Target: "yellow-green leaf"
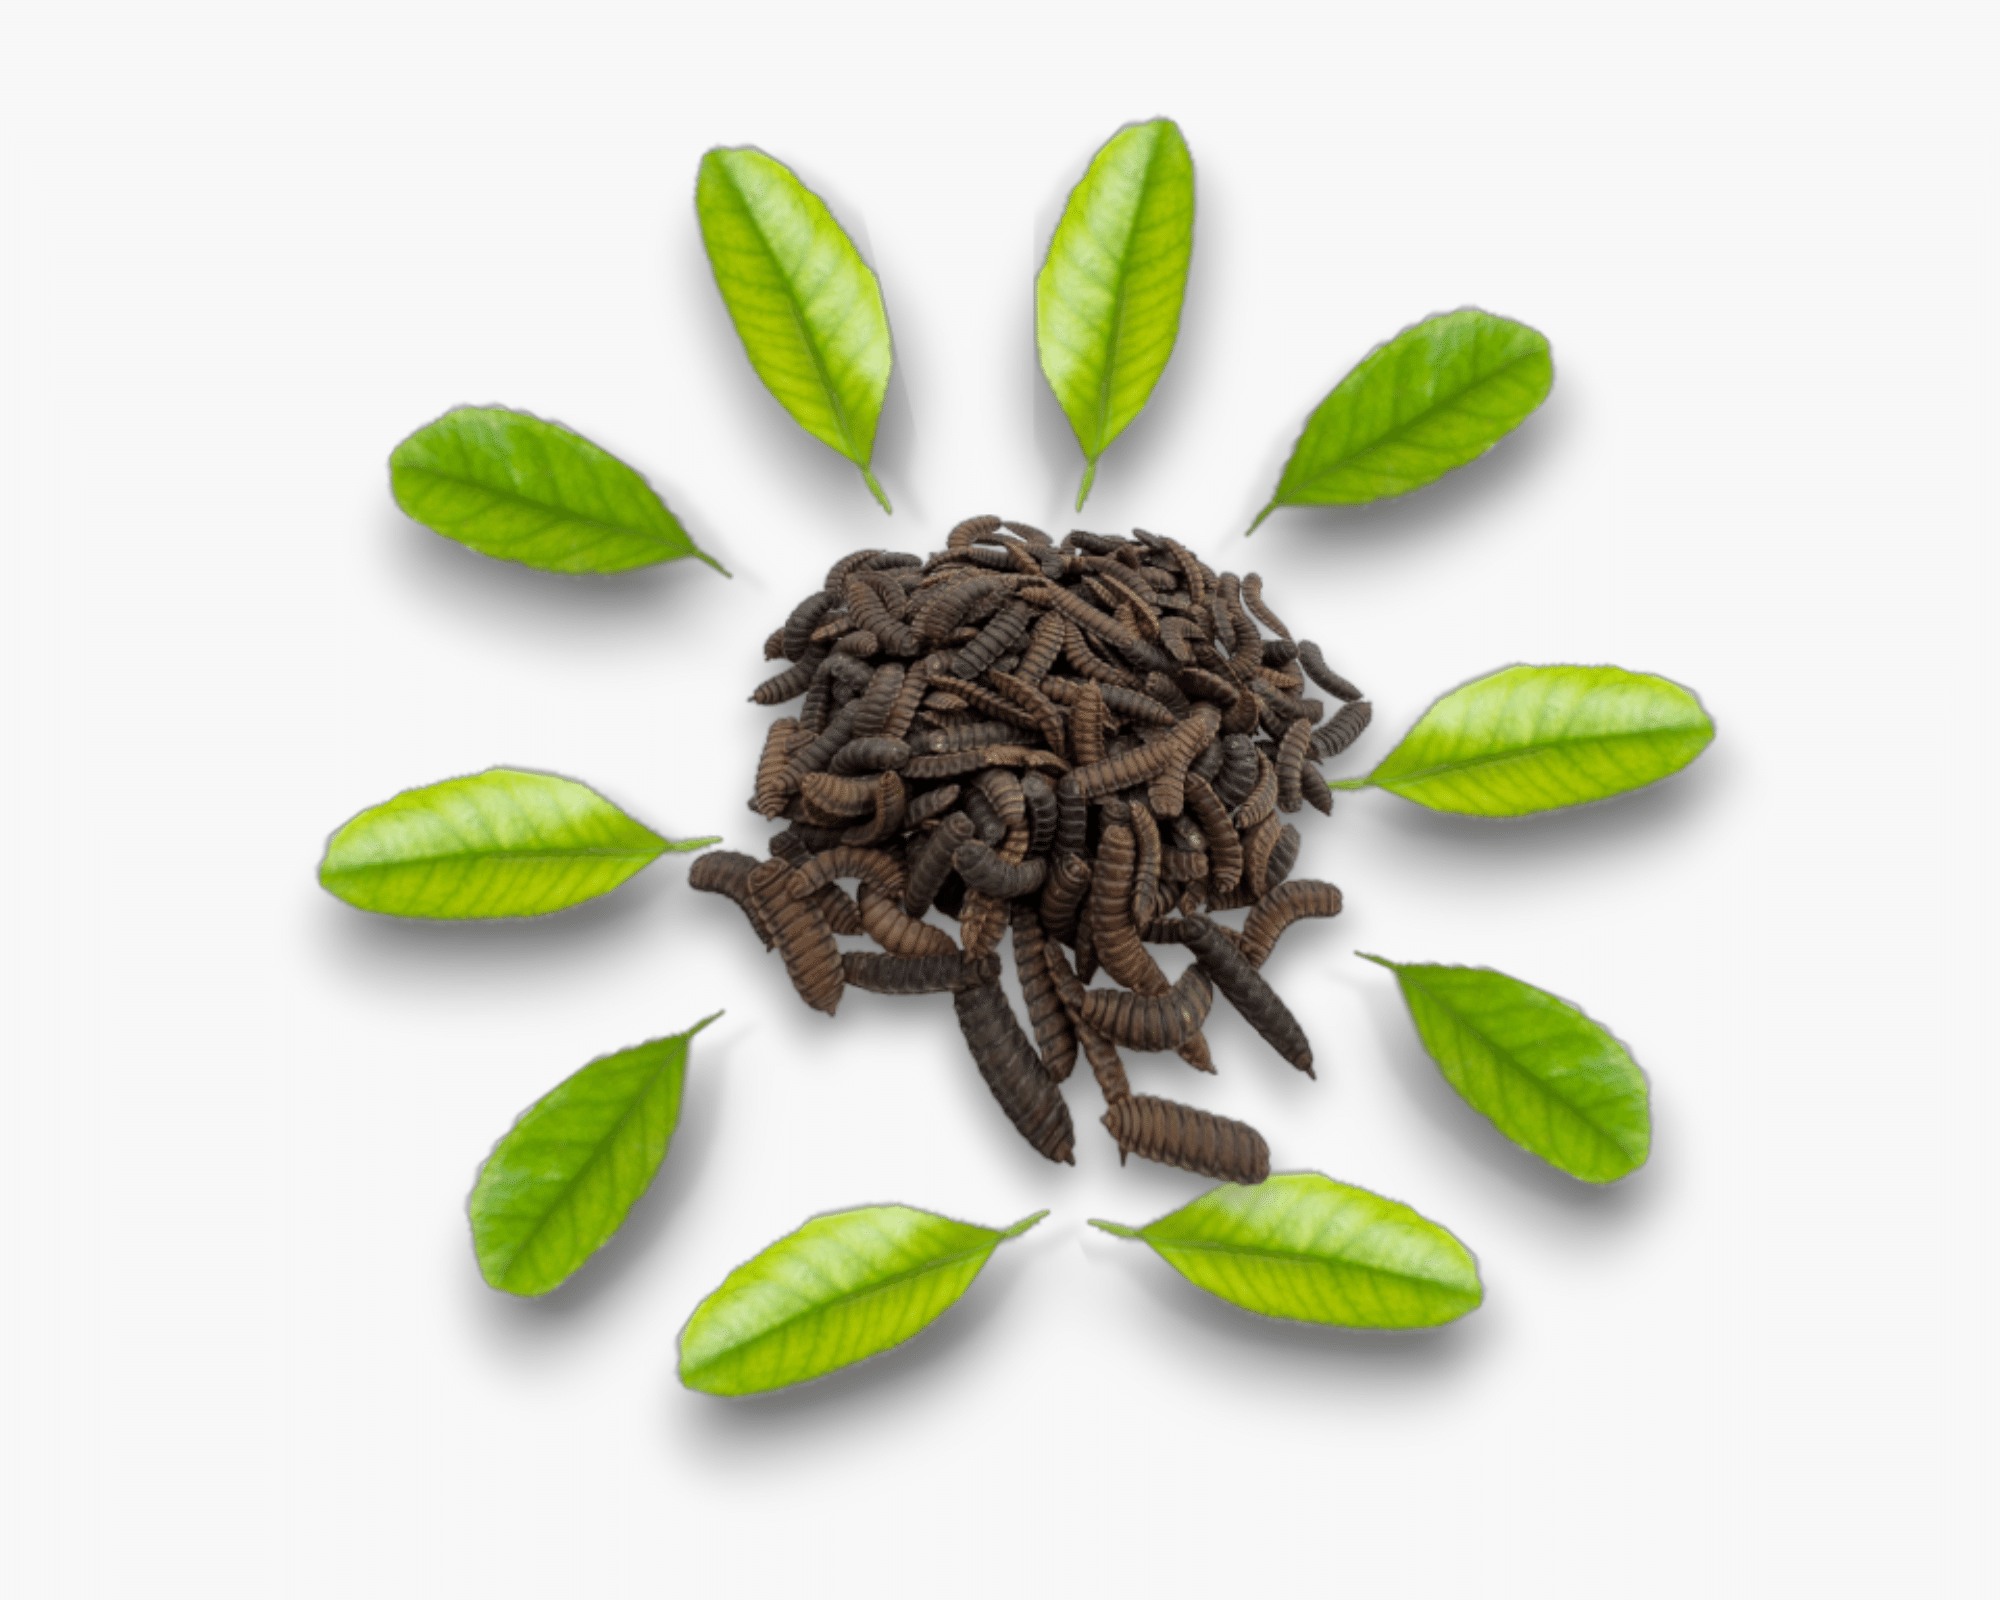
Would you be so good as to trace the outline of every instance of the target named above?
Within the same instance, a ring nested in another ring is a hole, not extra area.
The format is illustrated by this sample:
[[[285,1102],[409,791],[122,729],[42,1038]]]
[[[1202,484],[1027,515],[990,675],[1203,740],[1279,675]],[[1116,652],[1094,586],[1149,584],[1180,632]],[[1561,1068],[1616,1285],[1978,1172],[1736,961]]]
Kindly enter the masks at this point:
[[[1356,953],[1394,972],[1424,1046],[1455,1090],[1513,1142],[1582,1181],[1608,1184],[1644,1163],[1651,1147],[1647,1079],[1614,1035],[1562,998],[1491,969],[1392,962],[1375,955]]]
[[[754,148],[708,150],[700,164],[696,201],[702,236],[719,290],[754,370],[804,430],[854,462],[886,512],[892,507],[871,470],[873,442],[893,362],[890,334],[878,279],[823,202],[783,165]]]
[[[1531,327],[1472,308],[1425,319],[1373,351],[1339,382],[1311,415],[1270,501],[1253,523],[1251,532],[1277,507],[1314,504],[1359,504],[1405,494],[1482,455],[1541,404],[1553,381],[1549,342]]]
[[[1087,462],[1076,508],[1083,508],[1102,452],[1141,411],[1168,362],[1177,337],[1191,254],[1194,217],[1194,172],[1186,143],[1173,121],[1162,118],[1125,127],[1101,148],[1069,198],[1036,283],[1036,339],[1042,371],[1068,417]]]
[[[717,839],[666,841],[582,783],[544,773],[498,768],[413,789],[360,813],[332,835],[319,869],[320,881],[332,894],[362,909],[400,916],[456,920],[533,916],[565,908],[613,890],[664,852],[700,849]]]
[[[998,1244],[1031,1228],[1047,1212],[1039,1212],[1003,1230],[980,1227],[901,1205],[882,1205],[837,1212],[814,1218],[736,1269],[697,1308],[680,1339],[680,1377],[688,1387],[728,1396],[764,1392],[817,1378],[900,1344],[927,1326],[962,1296]]]
[[[1093,1225],[1116,1235],[1143,1240],[1194,1285],[1250,1312],[1287,1319],[1363,1328],[1414,1328],[1450,1322],[1479,1306],[1483,1294],[1474,1257],[1452,1234],[1400,1203],[1315,1173],[1276,1174],[1254,1187],[1223,1184],[1141,1229],[1093,1219]]]
[[[693,555],[722,572],[721,566],[694,545],[675,516],[640,474],[589,440],[558,424],[504,408],[460,407],[418,430],[397,446],[390,459],[392,492],[403,511],[426,527],[486,555],[558,573],[613,573]]]
[[[612,1236],[658,1172],[678,1119],[689,1043],[715,1016],[687,1031],[598,1058],[558,1085],[520,1116],[483,1165],[467,1206],[482,1276],[492,1287],[523,1296],[540,1296],[559,1286]]]
[[[1463,686],[1436,701],[1368,777],[1333,782],[1335,789],[1382,788],[1435,810],[1491,817],[1513,817],[1599,800],[1650,784],[1679,770],[1701,753],[1714,737],[1714,725],[1692,692],[1664,678],[1614,667],[1512,666]]]

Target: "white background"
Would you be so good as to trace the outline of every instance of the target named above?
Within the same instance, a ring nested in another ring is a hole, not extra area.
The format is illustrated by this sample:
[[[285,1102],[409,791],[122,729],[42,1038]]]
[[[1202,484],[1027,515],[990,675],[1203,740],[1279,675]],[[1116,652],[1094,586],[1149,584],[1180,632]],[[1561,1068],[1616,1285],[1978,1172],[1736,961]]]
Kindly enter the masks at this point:
[[[8,5],[0,34],[9,737],[6,1057],[5,1574],[18,1595],[1045,1594],[1971,1595],[1990,1564],[1993,1059],[1985,1010],[1994,340],[1992,13],[1968,4],[863,6],[344,4]],[[505,762],[579,776],[666,834],[765,838],[742,804],[766,714],[746,705],[764,635],[837,556],[864,543],[930,550],[957,518],[989,510],[1066,530],[1081,461],[1034,365],[1030,281],[1069,185],[1121,122],[1165,112],[1179,119],[1198,163],[1198,238],[1180,346],[1150,408],[1105,458],[1084,526],[1146,525],[1264,577],[1274,606],[1374,695],[1376,729],[1340,770],[1363,771],[1444,688],[1509,662],[1612,662],[1693,685],[1721,733],[1686,775],[1623,802],[1506,826],[1437,817],[1378,793],[1305,818],[1302,871],[1343,885],[1347,914],[1293,931],[1271,971],[1319,1046],[1316,1084],[1218,1016],[1215,1081],[1151,1057],[1134,1076],[1262,1127],[1281,1168],[1318,1168],[1417,1205],[1479,1253],[1488,1303],[1449,1329],[1386,1337],[1261,1323],[1206,1298],[1086,1217],[1148,1221],[1206,1183],[1113,1155],[1087,1078],[1072,1082],[1078,1165],[1054,1169],[1012,1134],[964,1055],[945,1002],[850,995],[835,1022],[805,1010],[729,904],[689,893],[678,857],[594,906],[528,926],[398,925],[333,902],[313,879],[325,834],[399,789]],[[938,1327],[898,1354],[791,1395],[730,1405],[677,1385],[676,1331],[728,1269],[815,1211],[892,1198],[995,1224],[1050,1206]],[[895,518],[757,386],[718,304],[690,207],[701,150],[754,141],[819,187],[882,275],[898,357],[876,461]],[[462,1207],[478,1162],[520,1109],[587,1060],[715,1010],[662,1177],[603,1255],[543,1304],[484,1288]],[[472,556],[398,516],[383,461],[407,431],[467,401],[561,418],[645,471],[734,580],[689,562],[613,581],[562,580]],[[1546,330],[1559,373],[1545,408],[1486,460],[1412,499],[1363,512],[1285,511],[1242,540],[1310,406],[1368,348],[1421,316],[1471,302]],[[1585,1190],[1507,1144],[1436,1077],[1385,974],[1350,951],[1496,966],[1577,1000],[1627,1040],[1654,1083],[1655,1156],[1612,1191]]]

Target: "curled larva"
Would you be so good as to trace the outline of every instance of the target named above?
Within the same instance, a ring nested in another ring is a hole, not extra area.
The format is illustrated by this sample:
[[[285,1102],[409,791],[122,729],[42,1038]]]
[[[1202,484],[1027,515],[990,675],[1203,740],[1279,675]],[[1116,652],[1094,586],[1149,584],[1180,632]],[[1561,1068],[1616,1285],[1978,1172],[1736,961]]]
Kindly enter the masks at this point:
[[[760,865],[755,858],[738,852],[710,851],[698,857],[691,867],[689,875],[690,887],[700,891],[720,894],[734,900],[768,950],[773,945],[773,938],[767,922],[747,892],[749,875]]]
[[[1202,967],[1191,965],[1164,995],[1141,996],[1128,991],[1085,989],[1075,1019],[1104,1033],[1121,1045],[1144,1051],[1174,1050],[1200,1028],[1212,1005],[1213,989]]]
[[[1245,957],[1253,967],[1261,967],[1269,957],[1279,937],[1294,921],[1309,917],[1318,918],[1337,916],[1342,908],[1341,892],[1334,885],[1310,879],[1299,879],[1274,888],[1254,906],[1246,918],[1240,941]]]
[[[744,889],[772,931],[773,939],[796,990],[808,1005],[832,1015],[836,1011],[844,983],[840,953],[828,924],[814,899],[797,899],[781,887],[794,871],[785,861],[774,859],[760,864],[747,878]]]

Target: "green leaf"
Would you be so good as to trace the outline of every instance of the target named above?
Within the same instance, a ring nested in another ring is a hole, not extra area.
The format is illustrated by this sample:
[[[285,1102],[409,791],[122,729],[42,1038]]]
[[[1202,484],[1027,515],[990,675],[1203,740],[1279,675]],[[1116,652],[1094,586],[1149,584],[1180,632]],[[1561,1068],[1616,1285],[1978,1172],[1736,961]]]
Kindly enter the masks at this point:
[[[356,816],[332,835],[319,868],[320,883],[333,894],[362,909],[400,916],[456,920],[532,916],[556,911],[611,891],[664,852],[694,850],[719,841],[715,837],[675,842],[659,837],[582,783],[539,772],[497,768],[405,792]]]
[[[1411,492],[1482,455],[1537,408],[1550,390],[1553,374],[1548,341],[1531,327],[1476,310],[1467,309],[1435,316],[1413,326],[1370,353],[1333,390],[1311,415],[1269,503],[1259,514],[1250,532],[1280,505],[1362,504]]]
[[[1093,1225],[1123,1237],[1142,1239],[1190,1282],[1232,1304],[1261,1315],[1353,1327],[1406,1329],[1452,1322],[1481,1304],[1482,1290],[1474,1257],[1453,1235],[1406,1206],[1315,1173],[1275,1174],[1257,1187],[1224,1184],[1141,1229],[1093,1219]]]
[[[1002,1231],[978,1227],[898,1204],[836,1212],[814,1218],[733,1271],[696,1309],[680,1338],[680,1378],[686,1386],[715,1394],[738,1395],[768,1391],[817,1378],[900,1344],[927,1326],[962,1296],[999,1242],[1019,1235],[1048,1213],[1040,1211]]]
[[[893,362],[890,333],[878,280],[828,209],[788,168],[754,148],[708,150],[700,163],[696,204],[703,240],[722,297],[757,375],[803,429],[855,463],[885,512],[893,509],[870,468],[875,433]]]
[[[531,1106],[497,1145],[482,1168],[467,1204],[481,1274],[492,1287],[523,1296],[540,1296],[558,1287],[612,1236],[656,1175],[678,1120],[689,1042],[721,1012],[681,1034],[651,1041],[592,1061]]]
[[[1490,817],[1514,817],[1603,799],[1658,781],[1687,765],[1714,739],[1714,725],[1692,692],[1662,677],[1603,666],[1513,666],[1462,686],[1436,701],[1368,777],[1333,782],[1332,789],[1382,788],[1434,810]]]
[[[1164,118],[1125,127],[1101,148],[1069,199],[1036,284],[1036,330],[1041,369],[1068,417],[1088,463],[1076,503],[1080,511],[1090,490],[1100,455],[1143,408],[1168,361],[1176,340],[1191,255],[1194,217],[1194,173],[1186,143],[1173,121]]]
[[[1640,1166],[1648,1156],[1650,1136],[1647,1081],[1619,1040],[1573,1005],[1545,991],[1490,969],[1392,962],[1375,955],[1356,953],[1394,971],[1424,1046],[1455,1090],[1511,1140],[1577,1179],[1594,1183],[1610,1183]]]
[[[597,445],[561,425],[508,409],[464,407],[453,410],[406,438],[390,456],[391,487],[398,504],[414,520],[485,555],[559,573],[614,573],[693,555],[729,575],[690,540],[678,520],[640,474]]]

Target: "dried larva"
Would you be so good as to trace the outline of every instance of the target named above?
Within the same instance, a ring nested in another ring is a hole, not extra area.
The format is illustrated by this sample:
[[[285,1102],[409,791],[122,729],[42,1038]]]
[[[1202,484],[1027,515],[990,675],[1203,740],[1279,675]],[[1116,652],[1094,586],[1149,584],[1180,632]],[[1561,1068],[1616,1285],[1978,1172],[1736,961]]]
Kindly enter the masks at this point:
[[[1344,701],[1360,701],[1363,697],[1362,692],[1347,680],[1326,665],[1319,645],[1309,640],[1299,640],[1297,650],[1297,659],[1314,682],[1328,693]]]
[[[970,957],[955,950],[948,953],[911,957],[850,951],[842,954],[843,981],[857,988],[884,995],[907,995],[956,991],[974,985],[995,983],[999,975],[999,960],[994,956]]]
[[[884,895],[900,899],[907,885],[907,874],[902,863],[893,856],[877,849],[840,845],[794,862],[793,893],[801,895],[816,892],[821,886],[840,878],[854,878],[871,885]]]
[[[1119,1044],[1145,1051],[1173,1050],[1201,1027],[1213,1002],[1213,989],[1201,966],[1190,966],[1164,995],[1140,995],[1125,991],[1086,989],[1076,1020],[1103,1032]]]
[[[1047,854],[1055,839],[1058,816],[1058,805],[1054,789],[1045,775],[1028,770],[1020,779],[1029,828],[1028,855],[1041,856]]]
[[[1158,824],[1149,807],[1143,804],[1134,804],[1128,808],[1135,849],[1135,861],[1132,882],[1131,915],[1134,922],[1140,924],[1150,923],[1158,913],[1160,896],[1160,863],[1162,844]]]
[[[1289,875],[1296,862],[1300,841],[1296,827],[1286,824],[1280,828],[1269,855],[1265,870],[1266,893],[1282,884]]]
[[[961,790],[959,785],[946,785],[940,788],[929,790],[907,802],[904,817],[905,828],[915,828],[949,811],[959,798]]]
[[[780,704],[805,693],[821,663],[828,655],[826,646],[813,645],[805,648],[804,653],[783,671],[759,684],[750,697],[754,703],[765,706]]]
[[[1280,743],[1275,763],[1277,782],[1277,802],[1279,809],[1287,813],[1297,812],[1304,804],[1301,788],[1301,773],[1312,731],[1309,721],[1301,718],[1289,724]]]
[[[1302,796],[1307,803],[1324,815],[1331,816],[1334,808],[1332,792],[1321,770],[1309,760],[1302,765],[1301,784]]]
[[[999,900],[1009,900],[1030,894],[1039,889],[1044,879],[1046,868],[1046,858],[1037,858],[1019,863],[1009,863],[997,855],[988,845],[976,839],[959,846],[953,856],[954,865],[968,886]]]
[[[791,662],[800,663],[806,654],[811,636],[834,602],[834,596],[823,591],[809,595],[794,608],[782,628],[782,656]]]
[[[953,1002],[961,1029],[978,1069],[1001,1108],[1030,1145],[1049,1160],[1073,1164],[1074,1128],[1058,1086],[1048,1078],[997,982],[953,991]]]
[[[782,812],[786,800],[797,785],[788,772],[792,737],[799,729],[797,718],[779,718],[770,727],[758,763],[752,804],[752,808],[766,817],[774,818]]]
[[[746,879],[745,890],[772,931],[773,940],[797,992],[811,1006],[832,1015],[837,1009],[843,985],[840,954],[828,923],[813,899],[797,899],[780,888],[794,871],[785,861],[775,859],[760,864]]]
[[[973,823],[961,812],[950,814],[918,849],[909,867],[909,877],[902,900],[902,909],[909,917],[920,918],[934,901],[952,868],[955,850],[972,837]]]
[[[699,856],[690,868],[689,885],[696,890],[724,895],[736,902],[767,949],[773,945],[773,939],[768,923],[749,895],[747,888],[748,877],[759,865],[755,858],[738,852],[712,851]]]
[[[1315,733],[1309,747],[1312,759],[1325,760],[1344,751],[1367,727],[1372,715],[1372,705],[1364,699],[1345,704],[1333,718]]]
[[[1268,959],[1279,937],[1294,921],[1310,917],[1319,918],[1337,916],[1343,907],[1340,890],[1331,884],[1309,879],[1299,879],[1275,888],[1255,905],[1246,919],[1240,942],[1245,957],[1252,967],[1261,967]]]
[[[1111,1102],[1102,1121],[1118,1145],[1122,1159],[1129,1153],[1221,1181],[1252,1185],[1262,1183],[1270,1173],[1269,1147],[1261,1134],[1247,1124],[1154,1096],[1129,1095]]]
[[[1090,866],[1078,853],[1059,853],[1052,858],[1040,900],[1040,914],[1043,927],[1051,939],[1071,944],[1074,939],[1078,914],[1089,888],[1092,874]]]
[[[1233,940],[1225,938],[1204,913],[1188,918],[1179,940],[1191,950],[1199,966],[1258,1034],[1295,1067],[1313,1077],[1313,1050],[1294,1016]]]
[[[1049,943],[1036,912],[1025,903],[1015,902],[1010,908],[1010,923],[1015,966],[1044,1073],[1054,1084],[1066,1080],[1073,1069],[1077,1047],[1074,1028],[1057,995],[1048,969]]]
[[[911,957],[959,953],[957,944],[944,930],[904,914],[897,899],[883,892],[864,880],[858,891],[858,909],[863,932],[890,954]]]

